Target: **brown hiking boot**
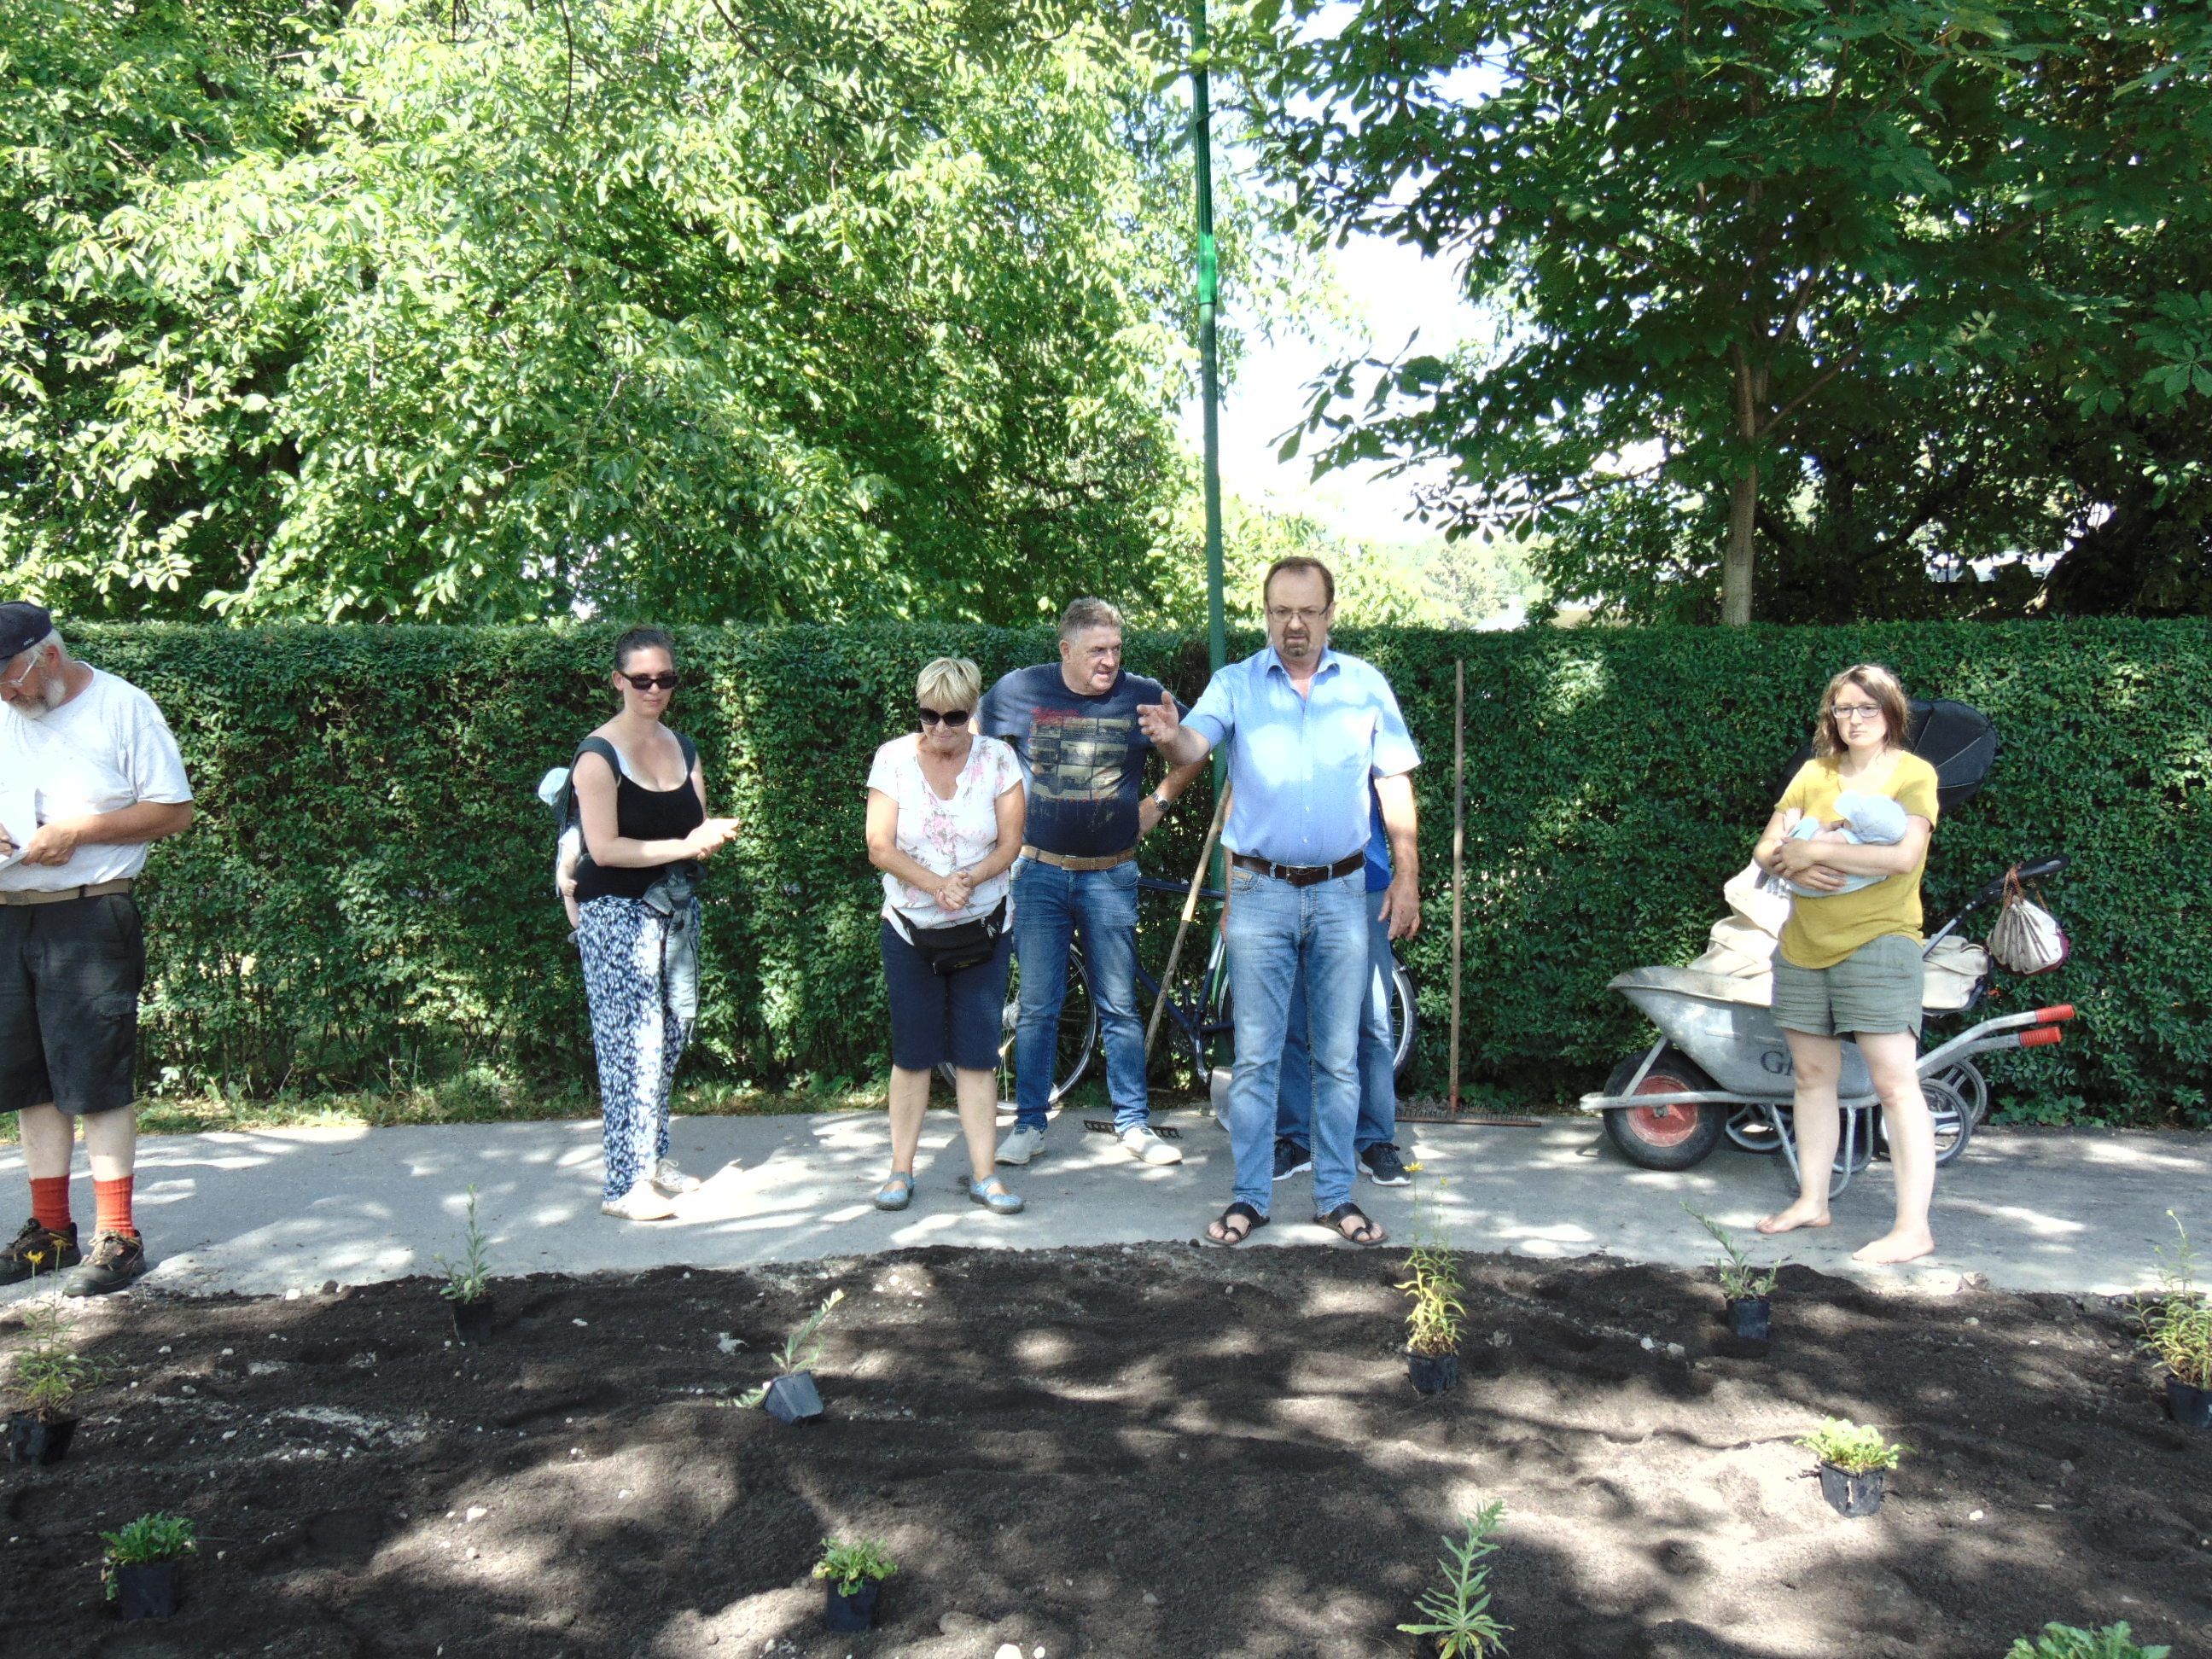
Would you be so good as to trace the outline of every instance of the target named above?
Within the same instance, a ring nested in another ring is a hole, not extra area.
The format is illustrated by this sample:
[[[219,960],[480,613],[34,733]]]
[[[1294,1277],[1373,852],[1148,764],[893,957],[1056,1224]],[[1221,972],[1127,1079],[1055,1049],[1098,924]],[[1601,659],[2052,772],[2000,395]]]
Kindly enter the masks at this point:
[[[143,1242],[137,1235],[108,1231],[99,1234],[90,1252],[64,1287],[64,1294],[70,1298],[101,1295],[122,1289],[144,1273],[147,1266]]]
[[[76,1266],[81,1259],[74,1223],[64,1232],[52,1231],[33,1218],[27,1222],[16,1238],[0,1255],[0,1285],[13,1284]]]

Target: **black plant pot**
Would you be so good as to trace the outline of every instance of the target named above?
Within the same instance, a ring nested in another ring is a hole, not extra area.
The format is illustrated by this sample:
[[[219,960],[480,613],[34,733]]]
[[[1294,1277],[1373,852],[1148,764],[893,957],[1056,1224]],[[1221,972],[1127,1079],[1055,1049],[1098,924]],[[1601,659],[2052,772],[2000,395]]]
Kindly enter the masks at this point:
[[[800,1371],[778,1376],[769,1383],[763,1404],[769,1414],[781,1423],[793,1425],[817,1419],[823,1414],[823,1401],[811,1372]]]
[[[2194,1388],[2169,1374],[2166,1383],[2169,1408],[2175,1422],[2186,1428],[2198,1430],[2212,1428],[2212,1389]]]
[[[173,1614],[178,1606],[177,1586],[180,1564],[173,1560],[112,1565],[118,1617],[125,1620],[167,1619]]]
[[[489,1340],[492,1333],[495,1317],[495,1304],[489,1296],[468,1301],[455,1301],[451,1304],[453,1327],[457,1339],[464,1343],[477,1343]]]
[[[1851,1519],[1871,1516],[1881,1507],[1885,1495],[1887,1470],[1877,1468],[1858,1474],[1850,1474],[1836,1466],[1824,1462],[1819,1468],[1823,1495],[1838,1513]]]
[[[30,1413],[11,1413],[6,1420],[9,1462],[47,1466],[64,1460],[80,1420],[73,1416],[48,1420]]]
[[[865,1632],[873,1628],[880,1582],[866,1581],[858,1591],[848,1596],[839,1591],[836,1579],[825,1580],[825,1618],[828,1628],[834,1632]]]
[[[1766,1297],[1729,1298],[1726,1307],[1728,1329],[1731,1336],[1742,1341],[1764,1343],[1771,1340],[1771,1300]]]
[[[1453,1389],[1458,1379],[1458,1356],[1455,1352],[1437,1356],[1428,1356],[1409,1351],[1407,1356],[1410,1381],[1417,1390],[1423,1395],[1434,1395]]]

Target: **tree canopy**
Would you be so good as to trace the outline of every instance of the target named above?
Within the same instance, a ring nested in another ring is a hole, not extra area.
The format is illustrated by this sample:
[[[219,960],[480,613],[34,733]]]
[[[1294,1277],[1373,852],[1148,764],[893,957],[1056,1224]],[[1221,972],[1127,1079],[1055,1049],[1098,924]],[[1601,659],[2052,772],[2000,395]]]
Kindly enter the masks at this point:
[[[2212,26],[2203,7],[2079,0],[1960,6],[1887,0],[1624,0],[1605,6],[1499,0],[1302,0],[1259,9],[1245,58],[1273,173],[1328,234],[1378,232],[1462,263],[1468,295],[1502,317],[1496,344],[1347,365],[1319,391],[1302,436],[1320,436],[1322,465],[1448,460],[1453,475],[1425,504],[1455,532],[1502,526],[1534,538],[1550,593],[1636,617],[1814,619],[1917,615],[2000,604],[2154,612],[2204,608],[2212,593],[2205,418],[2212,401]],[[1942,579],[2057,554],[2047,582]]]
[[[696,620],[918,615],[1024,621],[1073,588],[1143,595],[1172,580],[1164,541],[1188,472],[1171,423],[1187,368],[1188,155],[1155,46],[1103,10],[1041,0],[368,0],[358,5],[196,0],[14,0],[0,33],[0,585],[87,613],[512,620],[592,608]],[[1248,274],[1250,214],[1232,193],[1221,213],[1224,260]]]

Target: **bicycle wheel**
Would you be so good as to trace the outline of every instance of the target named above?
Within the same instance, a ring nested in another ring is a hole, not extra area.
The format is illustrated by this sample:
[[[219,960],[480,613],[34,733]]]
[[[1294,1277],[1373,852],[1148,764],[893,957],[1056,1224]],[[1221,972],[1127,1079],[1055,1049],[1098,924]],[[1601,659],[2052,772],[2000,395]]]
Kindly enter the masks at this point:
[[[1415,985],[1407,969],[1401,963],[1394,963],[1391,990],[1392,1049],[1394,1078],[1402,1079],[1413,1056],[1418,1036],[1419,1019]]]
[[[1048,1104],[1056,1105],[1083,1078],[1096,1054],[1098,1034],[1097,1013],[1089,989],[1086,965],[1079,948],[1072,947],[1068,957],[1066,988],[1060,1009],[1055,1047],[1054,1078]],[[999,1065],[1001,1098],[1010,1097],[1014,1079],[1014,1042],[1019,1012],[1019,959],[1016,958],[1010,975],[1008,994],[1002,1010],[1002,1032]],[[937,1074],[951,1087],[954,1081],[954,1069],[947,1065],[937,1067]]]

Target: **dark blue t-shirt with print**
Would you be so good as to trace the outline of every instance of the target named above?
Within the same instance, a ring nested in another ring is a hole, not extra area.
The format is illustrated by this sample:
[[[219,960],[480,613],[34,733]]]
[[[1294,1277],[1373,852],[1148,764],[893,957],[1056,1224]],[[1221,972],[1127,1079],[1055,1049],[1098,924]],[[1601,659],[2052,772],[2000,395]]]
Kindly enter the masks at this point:
[[[1158,682],[1123,672],[1109,691],[1093,696],[1069,690],[1058,662],[1014,671],[994,684],[981,702],[980,726],[984,734],[1002,738],[1016,747],[1029,775],[1025,842],[1064,856],[1097,857],[1121,853],[1136,844],[1146,756],[1151,746],[1137,721],[1139,703],[1158,703],[1165,693]]]

